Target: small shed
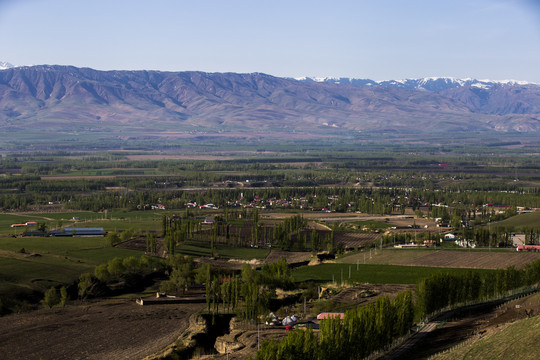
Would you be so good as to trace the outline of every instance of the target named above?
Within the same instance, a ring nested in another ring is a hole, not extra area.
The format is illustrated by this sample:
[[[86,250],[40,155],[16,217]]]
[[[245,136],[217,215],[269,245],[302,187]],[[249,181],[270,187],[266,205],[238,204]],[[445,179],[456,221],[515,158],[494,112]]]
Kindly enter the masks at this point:
[[[444,235],[444,240],[447,241],[452,241],[456,239],[456,236],[455,235],[451,233],[448,233]]]
[[[49,232],[51,236],[105,236],[105,232],[103,228],[99,227],[100,228],[92,228],[67,228],[60,230],[54,230]]]

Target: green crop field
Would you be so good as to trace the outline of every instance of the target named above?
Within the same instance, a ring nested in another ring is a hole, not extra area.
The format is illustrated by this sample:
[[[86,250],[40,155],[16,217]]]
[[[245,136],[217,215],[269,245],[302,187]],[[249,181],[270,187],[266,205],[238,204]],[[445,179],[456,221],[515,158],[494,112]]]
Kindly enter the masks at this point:
[[[69,251],[82,249],[97,248],[102,248],[107,247],[107,245],[104,237],[20,237],[18,238],[0,238],[0,249],[13,251],[17,251],[23,248],[29,252],[35,252],[39,253],[43,252],[64,255],[68,254]]]
[[[358,264],[360,265],[331,263],[314,266],[303,266],[293,271],[293,276],[296,282],[306,281],[329,282],[333,280],[337,283],[346,282],[354,282],[378,284],[416,284],[419,280],[437,272],[445,271],[449,271],[453,273],[463,273],[471,270],[465,269],[421,267],[389,265],[382,265]],[[472,271],[486,272],[491,270],[472,270]]]
[[[250,248],[237,248],[221,244],[216,244],[215,249],[218,255],[223,258],[242,259],[250,260],[251,259],[264,259],[268,255],[270,251],[269,249]],[[213,256],[210,247],[210,243],[193,241],[188,241],[176,247],[176,251],[179,253],[195,257],[208,256]]]
[[[129,219],[119,220],[115,219],[109,220],[97,220],[89,221],[75,225],[73,226],[82,227],[101,227],[107,232],[119,232],[117,231],[132,229],[136,231],[149,230],[161,231],[161,222],[157,221],[157,219],[152,219],[147,218],[143,219]]]
[[[518,230],[521,230],[526,227],[536,227],[540,226],[540,211],[535,211],[535,212],[520,214],[501,221],[496,223],[495,226],[509,226],[514,227]]]
[[[157,211],[127,211],[117,210],[105,213],[85,212],[59,212],[43,213],[21,214],[8,214],[4,213],[0,214],[0,235],[13,235],[21,233],[25,231],[27,227],[21,227],[11,228],[11,224],[23,224],[27,222],[32,222],[45,223],[48,229],[53,229],[59,227],[102,227],[107,231],[113,231],[124,230],[131,228],[138,230],[161,230],[161,219],[164,214],[170,215],[171,212]]]

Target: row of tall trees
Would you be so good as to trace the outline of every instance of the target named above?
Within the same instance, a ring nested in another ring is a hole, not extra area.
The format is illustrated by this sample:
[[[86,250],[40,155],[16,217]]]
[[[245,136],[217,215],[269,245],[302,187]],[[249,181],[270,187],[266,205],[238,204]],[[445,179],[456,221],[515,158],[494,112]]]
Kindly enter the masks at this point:
[[[417,304],[422,314],[427,315],[445,307],[468,302],[474,302],[504,295],[511,290],[535,284],[540,281],[540,260],[527,264],[524,269],[520,270],[513,267],[497,270],[493,272],[481,274],[477,272],[471,271],[464,274],[436,273],[420,281],[417,286]]]
[[[452,232],[457,236],[467,240],[473,241],[478,247],[507,247],[512,246],[512,235],[516,230],[514,226],[494,226],[490,227],[478,227],[474,228],[464,227]],[[439,242],[445,233],[428,231],[426,232],[407,232],[382,235],[382,240],[383,244],[398,244],[415,242],[422,243],[426,240],[433,240]],[[540,244],[540,228],[534,227],[529,227],[522,230],[525,232],[525,240],[526,244],[531,245]]]

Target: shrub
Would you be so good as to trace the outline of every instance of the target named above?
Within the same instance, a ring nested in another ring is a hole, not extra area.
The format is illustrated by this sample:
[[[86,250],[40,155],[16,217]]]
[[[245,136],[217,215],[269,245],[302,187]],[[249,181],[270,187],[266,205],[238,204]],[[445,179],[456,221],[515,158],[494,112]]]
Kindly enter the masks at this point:
[[[45,292],[44,297],[42,301],[42,303],[45,308],[49,308],[49,309],[60,303],[60,298],[57,291],[54,287],[51,287]]]

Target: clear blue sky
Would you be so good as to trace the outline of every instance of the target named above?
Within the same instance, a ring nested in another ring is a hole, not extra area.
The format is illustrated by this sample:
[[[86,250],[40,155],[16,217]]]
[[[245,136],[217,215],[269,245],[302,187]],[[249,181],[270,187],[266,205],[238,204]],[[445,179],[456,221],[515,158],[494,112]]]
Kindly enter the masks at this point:
[[[136,70],[140,69],[177,71],[196,70],[211,72],[262,72],[277,76],[344,76],[379,80],[439,76],[467,77],[498,80],[510,79],[540,82],[540,0],[324,0],[272,0],[157,0],[151,1],[129,0],[0,0],[0,61],[7,61],[17,65],[45,64],[60,64],[99,69]]]

